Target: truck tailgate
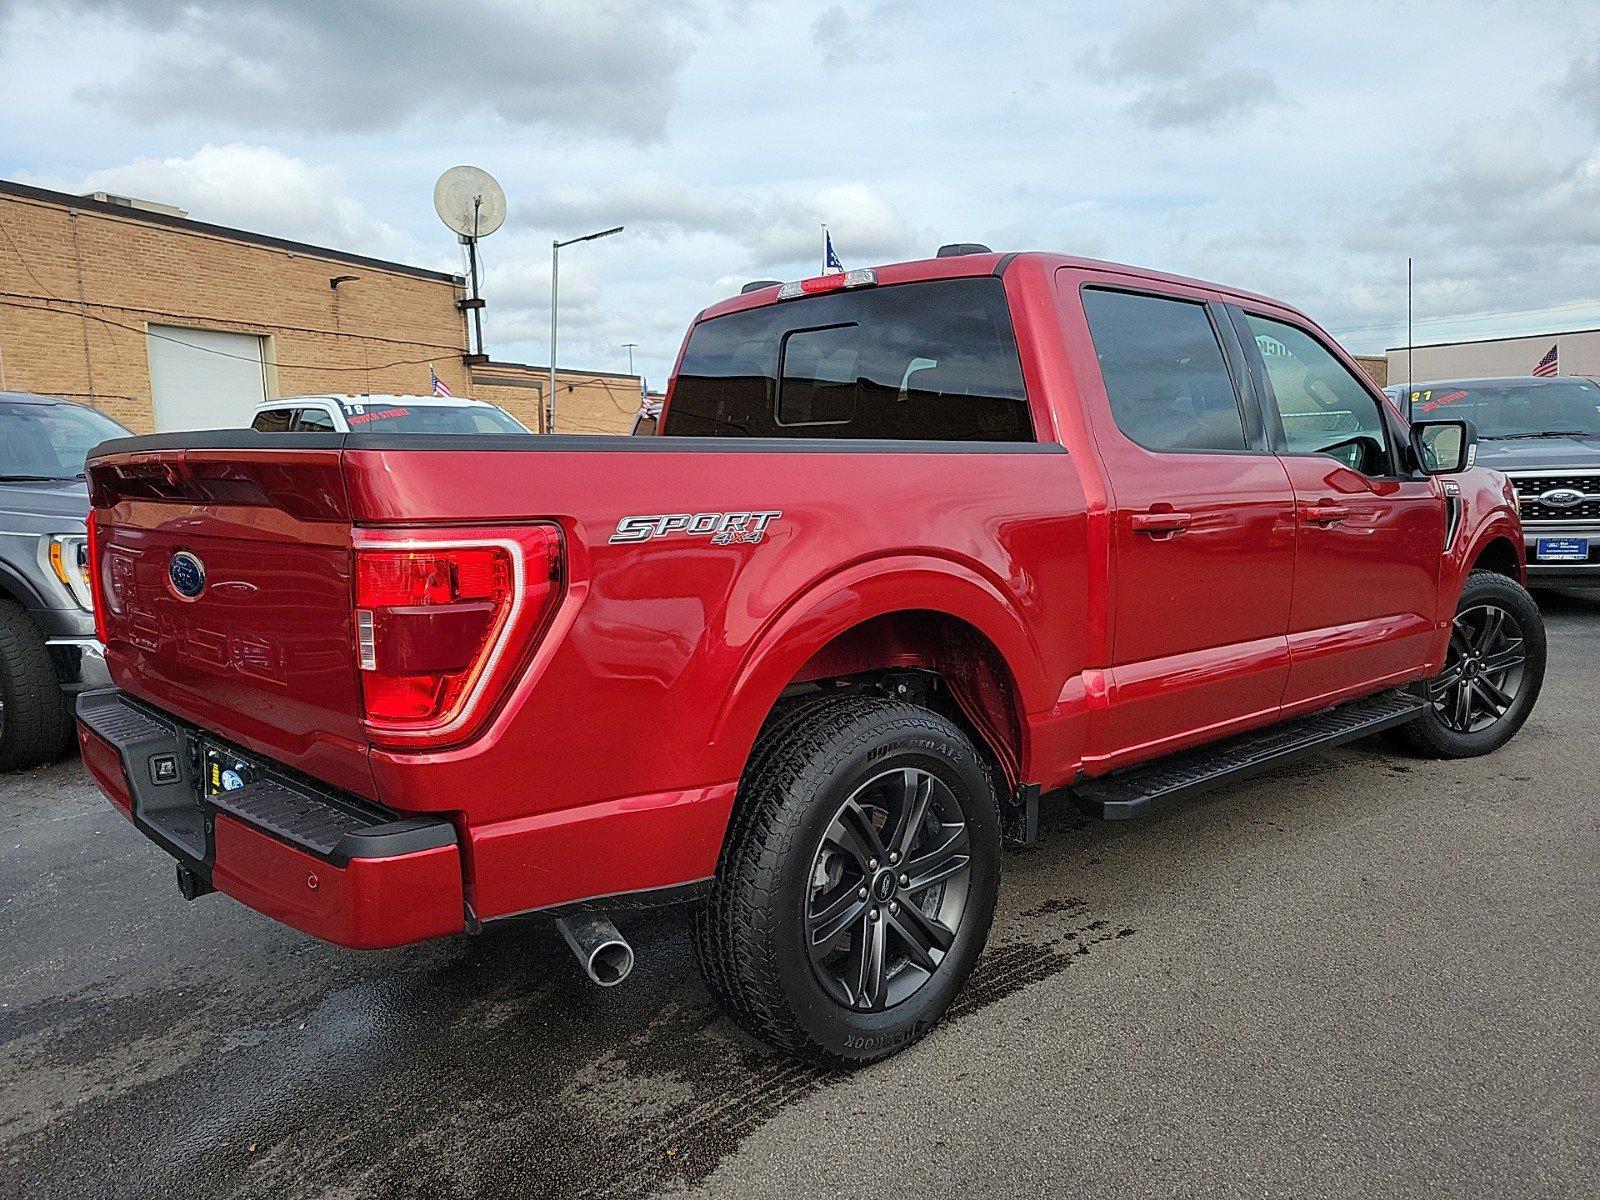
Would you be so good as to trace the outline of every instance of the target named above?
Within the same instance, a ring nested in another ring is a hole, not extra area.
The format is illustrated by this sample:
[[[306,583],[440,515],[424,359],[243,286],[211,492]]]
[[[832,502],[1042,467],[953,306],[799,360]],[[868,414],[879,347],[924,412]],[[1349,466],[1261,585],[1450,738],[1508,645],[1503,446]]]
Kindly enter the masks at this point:
[[[108,660],[115,684],[226,739],[370,799],[375,797],[363,731],[353,629],[350,520],[338,449],[190,449],[133,453],[90,464],[97,547],[105,587]]]

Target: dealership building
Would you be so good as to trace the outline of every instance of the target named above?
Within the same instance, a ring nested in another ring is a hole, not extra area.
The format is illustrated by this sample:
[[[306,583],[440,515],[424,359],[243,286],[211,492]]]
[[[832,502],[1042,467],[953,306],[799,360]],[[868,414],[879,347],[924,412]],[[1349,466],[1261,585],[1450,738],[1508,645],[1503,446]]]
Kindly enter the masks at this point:
[[[1421,382],[1440,380],[1529,376],[1553,349],[1557,374],[1600,377],[1600,328],[1572,331],[1390,348],[1387,352],[1387,378],[1390,383]]]
[[[318,393],[427,394],[431,367],[453,394],[495,402],[532,429],[538,429],[548,385],[548,367],[496,361],[470,353],[463,277],[198,221],[170,206],[106,195],[77,196],[0,180],[0,389],[60,396],[92,404],[136,432],[244,426],[256,404],[268,399]],[[556,432],[627,433],[641,400],[637,375],[573,370],[557,373]]]

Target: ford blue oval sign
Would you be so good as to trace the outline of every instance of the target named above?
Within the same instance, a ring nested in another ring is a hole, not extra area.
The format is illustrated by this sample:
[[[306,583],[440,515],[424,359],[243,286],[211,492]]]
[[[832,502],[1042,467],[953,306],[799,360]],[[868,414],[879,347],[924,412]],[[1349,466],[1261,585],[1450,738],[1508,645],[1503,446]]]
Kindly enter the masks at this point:
[[[1557,488],[1545,492],[1539,496],[1540,502],[1548,506],[1557,507],[1574,507],[1584,502],[1587,497],[1584,493],[1572,488]]]
[[[180,550],[172,554],[168,566],[169,581],[174,591],[182,598],[191,600],[197,598],[205,589],[206,577],[204,565],[198,557],[189,551]]]

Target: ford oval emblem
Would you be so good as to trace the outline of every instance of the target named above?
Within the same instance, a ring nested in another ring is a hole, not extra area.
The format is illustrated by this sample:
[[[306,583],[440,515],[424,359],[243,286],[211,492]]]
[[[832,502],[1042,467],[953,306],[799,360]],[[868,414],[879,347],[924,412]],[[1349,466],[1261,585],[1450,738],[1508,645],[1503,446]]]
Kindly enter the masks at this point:
[[[184,599],[191,600],[198,598],[205,588],[206,576],[204,565],[196,555],[186,550],[173,552],[168,565],[169,581],[175,593]]]
[[[1557,488],[1545,492],[1538,497],[1539,501],[1547,506],[1558,507],[1573,507],[1583,503],[1586,498],[1584,493],[1572,488]]]

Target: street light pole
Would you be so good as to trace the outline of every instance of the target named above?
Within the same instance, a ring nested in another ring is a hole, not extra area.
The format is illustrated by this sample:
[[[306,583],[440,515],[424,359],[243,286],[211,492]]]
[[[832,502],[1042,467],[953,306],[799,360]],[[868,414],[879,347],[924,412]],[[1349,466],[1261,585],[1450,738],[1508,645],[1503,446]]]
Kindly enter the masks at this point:
[[[634,373],[634,362],[633,351],[636,347],[638,343],[627,343],[622,346],[628,350],[628,373],[631,377]]]
[[[557,352],[558,279],[560,249],[567,245],[594,240],[622,232],[624,227],[619,226],[602,231],[565,240],[555,239],[552,243],[552,289],[550,323],[550,349],[548,391],[545,407],[545,433],[555,433],[557,370],[556,364]]]

